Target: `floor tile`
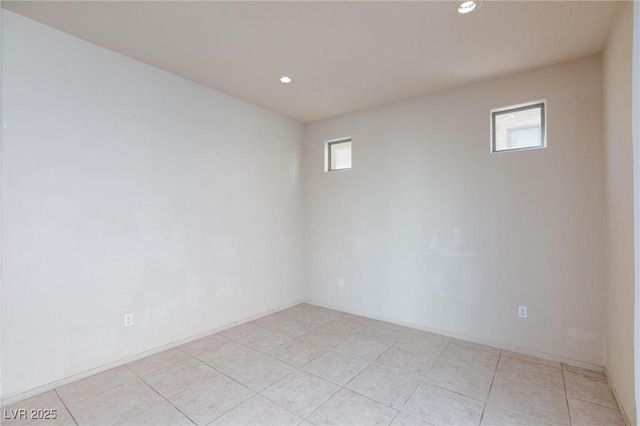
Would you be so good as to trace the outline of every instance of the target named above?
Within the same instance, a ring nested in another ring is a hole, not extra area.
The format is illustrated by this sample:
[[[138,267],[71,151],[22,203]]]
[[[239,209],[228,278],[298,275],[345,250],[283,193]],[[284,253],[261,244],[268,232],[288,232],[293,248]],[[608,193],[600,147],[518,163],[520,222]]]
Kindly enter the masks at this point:
[[[435,425],[478,425],[480,421],[484,405],[483,403],[447,390],[426,383],[419,386],[401,410],[413,416]]]
[[[142,426],[146,425],[163,426],[193,426],[194,424],[187,417],[174,407],[168,401],[164,401],[118,423],[117,426]]]
[[[339,390],[339,387],[334,384],[302,371],[296,371],[273,385],[264,390],[261,394],[281,406],[293,412],[302,417],[307,416]]]
[[[314,306],[306,303],[303,303],[286,309],[279,312],[279,314],[292,318],[297,318],[306,313],[314,309]]]
[[[290,320],[290,318],[285,316],[278,313],[274,313],[257,319],[252,322],[254,324],[261,327],[269,329],[282,323]]]
[[[320,312],[329,317],[333,320],[344,315],[344,313],[338,310],[327,308],[320,306],[316,305],[313,310],[316,312]]]
[[[185,362],[156,372],[145,377],[144,380],[159,393],[165,398],[169,398],[220,373],[206,364],[196,359],[192,358]]]
[[[261,352],[265,352],[290,340],[291,338],[282,334],[269,330],[264,330],[250,335],[238,340],[238,342],[253,349]]]
[[[366,362],[348,357],[332,352],[327,352],[304,366],[303,370],[340,385],[344,385],[348,382],[367,366]]]
[[[566,386],[567,396],[574,398],[608,407],[614,409],[618,409],[617,404],[614,398],[613,394],[606,381],[564,370],[564,374]]]
[[[302,418],[281,407],[258,394],[228,412],[214,421],[211,425],[247,426],[251,425],[262,426],[294,426],[301,422]]]
[[[344,314],[340,312],[318,307],[315,309],[305,313],[296,319],[311,323],[317,326],[322,325],[335,320]]]
[[[545,426],[547,424],[529,417],[491,405],[486,405],[481,424],[481,426]]]
[[[455,365],[437,362],[426,376],[425,381],[437,386],[459,393],[465,396],[484,401],[488,398],[489,391],[493,380],[493,373],[487,370],[460,367]]]
[[[291,338],[295,338],[301,335],[305,332],[315,327],[315,325],[301,320],[291,319],[280,323],[274,326],[270,327],[271,330],[276,332],[287,336]]]
[[[267,355],[287,363],[298,368],[306,364],[326,352],[326,350],[322,348],[296,340],[291,340],[268,351]]]
[[[256,325],[252,323],[244,323],[225,330],[218,333],[216,333],[220,335],[231,340],[236,341],[240,339],[263,330],[265,329]]]
[[[562,374],[562,370],[556,368],[511,357],[504,356],[504,350],[497,368],[497,374],[511,380],[547,389],[555,392],[564,393],[564,383]]]
[[[607,408],[596,404],[571,398],[568,398],[569,405],[572,423],[575,426],[583,426],[604,425],[613,426],[615,425],[624,426],[625,424],[624,420],[619,410]]]
[[[332,329],[320,326],[308,331],[299,336],[297,339],[306,343],[312,344],[326,349],[330,349],[349,338],[349,336]]]
[[[398,411],[343,388],[319,408],[309,417],[309,421],[316,425],[361,425],[365,426],[374,425],[388,425]]]
[[[238,343],[232,342],[212,352],[206,352],[197,356],[197,358],[214,368],[220,371],[226,371],[243,362],[244,362],[253,357],[259,355],[259,352]]]
[[[61,399],[68,405],[99,394],[113,388],[128,382],[137,380],[137,376],[133,373],[125,366],[119,366],[74,382],[67,384],[56,389],[57,392]]]
[[[30,409],[56,410],[57,417],[67,413],[67,410],[56,392],[51,390],[7,406],[3,406],[2,420],[1,424],[13,426],[24,424],[33,420]],[[25,410],[24,412],[19,410]]]
[[[562,366],[565,371],[569,371],[575,373],[595,378],[606,381],[606,375],[601,371],[597,371],[585,368],[570,365],[566,364],[562,364]]]
[[[325,327],[333,329],[341,333],[346,334],[354,334],[365,328],[367,326],[374,322],[373,320],[363,317],[353,315],[349,314],[344,314],[336,319],[324,324]]]
[[[225,373],[230,377],[258,393],[259,392],[276,382],[290,373],[294,370],[292,367],[282,362],[264,355],[260,355],[238,365]]]
[[[454,339],[453,338],[452,343],[459,345],[466,346],[477,349],[499,354],[501,351],[501,349],[496,347],[490,346],[469,341],[460,339]]]
[[[422,380],[426,375],[434,363],[436,358],[419,353],[407,351],[393,347],[391,347],[375,361],[374,365],[393,371],[397,372]]]
[[[350,339],[342,342],[333,348],[332,351],[354,358],[370,362],[374,361],[390,347],[390,346],[357,337],[353,337]]]
[[[499,353],[494,353],[479,349],[470,346],[451,343],[443,352],[439,360],[447,364],[462,367],[483,369],[491,371],[494,371],[497,365],[499,357]]]
[[[445,349],[451,340],[450,338],[427,332],[415,330],[404,335],[393,345],[398,348],[410,351],[423,353],[431,356],[438,357]]]
[[[550,424],[565,425],[569,425],[569,416],[565,397],[564,393],[557,393],[533,386],[510,380],[498,375],[494,379],[489,398],[489,403],[511,411],[519,413]]]
[[[106,425],[111,425],[125,419],[154,405],[162,401],[162,397],[141,380],[129,382],[107,391],[99,395],[85,399],[68,407],[76,421],[80,426],[85,425],[91,426]]]
[[[205,425],[226,412],[253,396],[254,392],[225,376],[220,374],[185,391],[171,398],[170,402],[178,408],[198,425]]]
[[[402,412],[399,412],[393,420],[389,426],[430,426],[429,424],[421,420]]]
[[[553,361],[544,359],[534,356],[513,352],[506,350],[502,350],[502,357],[509,357],[544,365],[550,367],[561,369],[562,367],[560,362]]]
[[[127,364],[127,367],[133,372],[139,376],[143,377],[157,371],[183,362],[192,357],[177,348],[172,348]]]
[[[410,330],[406,327],[400,326],[395,324],[387,323],[379,321],[375,321],[357,333],[359,336],[368,340],[372,340],[387,345],[392,345],[402,337]]]
[[[375,400],[383,404],[396,409],[400,409],[420,383],[420,381],[411,377],[375,366],[369,366],[354,378],[346,387],[351,390]]]
[[[219,334],[213,334],[187,343],[179,346],[180,349],[189,354],[194,356],[208,351],[212,351],[217,349],[226,344],[232,342]]]

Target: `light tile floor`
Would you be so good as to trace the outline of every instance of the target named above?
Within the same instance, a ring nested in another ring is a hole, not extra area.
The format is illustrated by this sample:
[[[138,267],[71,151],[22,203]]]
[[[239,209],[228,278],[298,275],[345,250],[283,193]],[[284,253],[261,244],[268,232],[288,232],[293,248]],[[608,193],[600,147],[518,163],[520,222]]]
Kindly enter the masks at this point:
[[[9,417],[19,409],[57,409],[57,420],[3,420],[2,425],[30,424],[77,425],[340,425],[625,425],[604,374],[546,360],[301,303],[291,308],[78,381],[6,407],[2,417]]]

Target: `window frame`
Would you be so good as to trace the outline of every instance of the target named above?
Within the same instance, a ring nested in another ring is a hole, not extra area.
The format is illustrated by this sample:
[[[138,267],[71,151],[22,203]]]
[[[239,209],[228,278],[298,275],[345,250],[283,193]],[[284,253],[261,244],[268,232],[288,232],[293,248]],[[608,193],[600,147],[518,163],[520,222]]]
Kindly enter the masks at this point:
[[[490,153],[499,153],[529,150],[547,148],[547,137],[546,133],[547,129],[546,121],[547,100],[546,99],[493,109],[490,112]],[[537,146],[518,148],[513,148],[497,150],[496,147],[496,116],[509,113],[518,112],[535,108],[540,108],[541,119],[540,124],[540,130],[541,144]]]
[[[336,172],[350,170],[353,168],[353,156],[351,161],[351,165],[349,168],[331,169],[331,146],[336,145],[343,143],[351,143],[351,154],[353,151],[353,142],[351,137],[342,137],[344,138],[333,139],[325,142],[325,172]]]

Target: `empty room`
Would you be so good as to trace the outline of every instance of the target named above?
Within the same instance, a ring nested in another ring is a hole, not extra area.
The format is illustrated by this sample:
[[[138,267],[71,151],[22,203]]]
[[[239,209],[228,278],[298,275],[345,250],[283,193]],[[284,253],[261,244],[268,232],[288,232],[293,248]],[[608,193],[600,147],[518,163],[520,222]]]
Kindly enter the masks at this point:
[[[640,315],[636,314],[640,282],[640,140],[640,3],[632,1],[13,1],[1,3],[1,172],[0,389],[2,425],[249,425],[634,425],[638,423]]]

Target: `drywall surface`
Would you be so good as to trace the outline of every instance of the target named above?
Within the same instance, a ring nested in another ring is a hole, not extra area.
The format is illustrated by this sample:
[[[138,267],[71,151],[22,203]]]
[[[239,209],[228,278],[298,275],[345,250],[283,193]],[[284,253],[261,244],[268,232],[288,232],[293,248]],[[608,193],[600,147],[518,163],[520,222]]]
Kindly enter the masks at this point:
[[[7,398],[35,387],[298,301],[303,297],[301,186],[298,174],[301,157],[302,126],[294,121],[250,105],[3,10],[3,110],[5,123],[3,240],[2,337],[3,397]],[[134,313],[134,325],[124,329],[123,314]]]
[[[635,297],[634,264],[634,216],[633,193],[633,160],[631,98],[632,86],[632,3],[624,6],[612,31],[604,56],[604,86],[605,170],[606,264],[605,321],[606,327],[606,365],[610,380],[632,424],[636,424],[634,378],[634,301]]]
[[[306,125],[304,150],[306,275],[309,300],[366,314],[384,317],[483,341],[598,365],[603,365],[603,257],[602,67],[600,55],[452,90]],[[490,109],[547,99],[548,148],[490,154]],[[324,141],[351,136],[353,168],[347,171],[324,172]],[[518,319],[518,305],[528,306],[528,319]],[[345,279],[344,289],[337,286],[338,277]]]

